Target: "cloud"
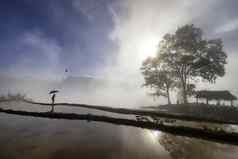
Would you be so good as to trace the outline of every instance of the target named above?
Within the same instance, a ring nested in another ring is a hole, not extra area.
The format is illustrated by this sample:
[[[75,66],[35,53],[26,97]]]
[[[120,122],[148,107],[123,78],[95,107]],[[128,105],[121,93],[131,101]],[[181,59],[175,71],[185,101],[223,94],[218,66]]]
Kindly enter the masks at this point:
[[[166,33],[175,31],[178,27],[187,23],[192,23],[194,19],[197,19],[201,14],[206,13],[210,6],[214,5],[214,0],[206,1],[207,5],[201,5],[200,1],[196,0],[190,1],[183,0],[175,1],[151,0],[123,0],[120,4],[122,9],[116,12],[113,7],[109,8],[114,22],[114,26],[112,31],[110,35],[111,40],[115,42],[118,46],[117,55],[117,60],[116,67],[114,64],[114,70],[118,71],[124,78],[133,77],[138,79],[139,75],[139,69],[143,60],[148,56],[152,56],[156,54],[156,50],[159,42],[164,34]]]
[[[238,29],[238,17],[237,19],[233,19],[226,23],[218,27],[215,31],[216,34],[222,34],[228,32],[234,31],[234,30]]]
[[[220,33],[229,31],[234,32],[238,24],[237,20],[231,19],[227,24],[223,24],[227,21],[230,14],[229,6],[232,2],[228,4],[224,1],[209,0],[202,3],[198,0],[193,0],[189,1],[185,0],[171,0],[167,1],[161,0],[122,0],[120,4],[120,11],[116,10],[113,6],[109,8],[114,24],[113,29],[109,36],[112,41],[117,44],[119,50],[116,50],[117,56],[117,61],[110,66],[105,71],[109,77],[125,80],[138,85],[143,84],[143,79],[139,69],[144,58],[148,56],[152,56],[156,53],[153,48],[160,40],[165,33],[172,33],[179,27],[185,24],[194,24],[198,27],[202,28],[206,37],[211,38],[217,37],[221,38],[225,37]],[[227,75],[223,78],[219,79],[216,85],[211,85],[211,88],[229,89],[233,90],[232,86],[237,78],[232,72],[236,72],[236,61],[238,57],[229,52],[228,51],[229,62],[227,66]],[[224,38],[224,43],[228,44],[230,41],[229,37]],[[228,86],[225,81],[229,81],[233,84]],[[214,29],[218,34],[214,37]],[[230,44],[225,49],[230,49]],[[218,10],[222,12],[214,12],[214,10]]]
[[[59,57],[61,53],[61,47],[54,40],[47,37],[42,33],[38,31],[35,31],[31,32],[27,32],[18,37],[15,43],[15,50],[19,51],[18,54],[20,54],[19,58],[16,63],[9,68],[9,72],[13,75],[22,76],[30,76],[42,78],[46,78],[59,77],[58,71],[60,68],[60,61]]]
[[[106,1],[101,1],[97,2],[99,1],[89,0],[83,0],[77,1],[79,0],[73,0],[72,3],[73,8],[77,10],[79,12],[85,16],[92,22],[95,18],[95,16],[97,12],[97,8],[100,7],[101,7],[101,3]]]
[[[188,23],[193,23],[197,26],[202,28],[207,37],[219,37],[224,39],[225,49],[228,50],[229,58],[234,58],[229,61],[227,68],[227,75],[224,79],[230,80],[237,79],[235,75],[228,72],[235,72],[236,65],[235,61],[238,57],[235,55],[238,37],[236,32],[238,24],[236,7],[237,2],[233,1],[218,0],[208,0],[203,2],[196,0],[123,0],[118,1],[102,0],[75,0],[71,1],[48,1],[43,5],[46,10],[36,10],[36,13],[26,21],[24,16],[18,17],[20,23],[15,26],[22,33],[9,37],[6,53],[3,55],[12,61],[1,64],[9,63],[10,67],[7,71],[9,71],[13,74],[34,76],[41,77],[60,77],[66,66],[73,76],[88,74],[89,75],[96,75],[103,78],[106,77],[118,80],[123,80],[135,85],[136,89],[141,90],[141,95],[146,93],[140,87],[143,82],[143,78],[140,72],[140,67],[143,59],[156,54],[157,45],[164,34],[174,32],[178,27]],[[35,19],[39,22],[33,27],[24,27],[33,25],[27,22]],[[221,83],[217,81],[217,87],[221,88]],[[11,56],[7,55],[8,52],[15,52]],[[34,30],[35,26],[40,30]],[[16,60],[15,64],[12,64],[15,58]],[[45,15],[37,17],[39,15]]]

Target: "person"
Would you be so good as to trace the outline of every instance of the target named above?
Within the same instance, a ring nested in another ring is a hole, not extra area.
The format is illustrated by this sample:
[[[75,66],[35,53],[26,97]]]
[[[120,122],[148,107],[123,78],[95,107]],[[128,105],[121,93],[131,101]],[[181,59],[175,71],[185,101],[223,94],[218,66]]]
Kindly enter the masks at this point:
[[[51,98],[52,102],[52,107],[51,112],[53,113],[54,112],[54,108],[55,98],[56,94],[54,93]]]

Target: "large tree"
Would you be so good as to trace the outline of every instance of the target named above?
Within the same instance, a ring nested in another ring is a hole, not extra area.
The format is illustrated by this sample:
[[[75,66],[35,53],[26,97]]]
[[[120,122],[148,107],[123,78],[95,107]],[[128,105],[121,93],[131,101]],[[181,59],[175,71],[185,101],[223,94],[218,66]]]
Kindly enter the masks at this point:
[[[170,93],[171,89],[173,89],[175,85],[175,83],[173,75],[168,69],[164,68],[162,68],[160,64],[156,58],[147,58],[143,63],[141,69],[142,73],[144,76],[145,84],[144,82],[143,86],[150,87],[155,90],[151,94],[151,95],[156,96],[162,96],[167,97],[168,103],[169,104],[171,104]]]
[[[222,39],[216,39],[208,40],[203,37],[202,30],[198,28],[193,25],[186,25],[177,29],[177,31],[173,34],[166,34],[163,38],[159,45],[159,50],[157,56],[154,58],[161,67],[162,68],[167,68],[176,78],[179,83],[178,85],[182,91],[182,98],[184,103],[187,103],[187,98],[189,90],[190,83],[198,79],[202,79],[212,83],[216,81],[217,77],[221,77],[225,75],[225,70],[224,65],[226,64],[226,60],[227,56],[223,49]]]

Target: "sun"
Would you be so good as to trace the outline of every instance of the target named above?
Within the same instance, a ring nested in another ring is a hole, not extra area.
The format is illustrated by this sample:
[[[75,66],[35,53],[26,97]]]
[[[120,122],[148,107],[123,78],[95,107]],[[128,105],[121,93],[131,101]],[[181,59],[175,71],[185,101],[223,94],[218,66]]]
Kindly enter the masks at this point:
[[[158,51],[158,46],[159,40],[156,36],[150,35],[151,36],[146,36],[140,39],[138,43],[139,43],[138,45],[139,57],[140,61],[142,61],[149,57],[155,57],[156,55],[157,49]]]

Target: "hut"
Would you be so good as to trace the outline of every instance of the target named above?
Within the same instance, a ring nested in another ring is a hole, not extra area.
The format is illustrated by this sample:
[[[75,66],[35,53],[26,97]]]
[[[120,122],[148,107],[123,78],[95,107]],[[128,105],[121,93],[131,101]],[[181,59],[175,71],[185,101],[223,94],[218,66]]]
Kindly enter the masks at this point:
[[[206,104],[209,104],[209,101],[212,100],[216,100],[218,105],[220,105],[220,102],[221,100],[226,101],[230,101],[230,105],[233,106],[233,101],[238,99],[237,98],[237,97],[230,93],[230,92],[226,90],[218,91],[214,91],[202,90],[200,91],[196,91],[195,95],[197,103],[198,103],[199,98],[200,99],[206,99]]]

